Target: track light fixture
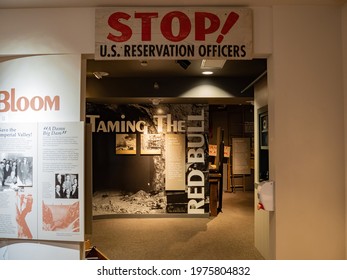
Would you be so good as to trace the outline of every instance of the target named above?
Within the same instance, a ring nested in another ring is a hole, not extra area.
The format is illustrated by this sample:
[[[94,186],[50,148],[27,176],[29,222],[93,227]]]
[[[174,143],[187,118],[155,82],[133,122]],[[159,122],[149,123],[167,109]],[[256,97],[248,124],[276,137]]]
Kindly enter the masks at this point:
[[[105,72],[93,72],[93,75],[98,79],[102,79],[104,77],[109,75],[109,73]]]
[[[176,60],[176,64],[177,62],[182,68],[186,70],[190,65],[192,63],[188,60]]]

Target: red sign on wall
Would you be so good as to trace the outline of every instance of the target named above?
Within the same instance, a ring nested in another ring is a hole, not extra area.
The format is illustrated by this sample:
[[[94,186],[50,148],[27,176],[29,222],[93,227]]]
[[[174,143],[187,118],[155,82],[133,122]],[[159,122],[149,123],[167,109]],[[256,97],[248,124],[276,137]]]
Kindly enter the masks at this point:
[[[198,58],[243,59],[252,59],[252,10],[248,8],[185,8],[184,10],[176,8],[102,8],[96,9],[96,39],[95,60],[141,59],[167,59]]]

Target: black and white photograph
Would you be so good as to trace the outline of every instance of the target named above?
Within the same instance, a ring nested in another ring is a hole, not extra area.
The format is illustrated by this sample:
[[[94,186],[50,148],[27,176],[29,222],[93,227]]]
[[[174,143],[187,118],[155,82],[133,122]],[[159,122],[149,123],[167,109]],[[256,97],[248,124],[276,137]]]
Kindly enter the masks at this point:
[[[31,157],[22,156],[6,154],[3,154],[0,163],[0,186],[2,190],[11,188],[16,189],[20,187],[32,187],[33,183],[33,170],[32,165],[33,158]]]
[[[56,173],[55,176],[55,198],[58,199],[78,199],[78,193],[79,189],[78,180],[78,174],[68,174]]]
[[[126,134],[120,133],[122,134],[116,134],[116,154],[136,154],[136,134]]]
[[[161,134],[141,134],[141,153],[142,155],[151,154],[153,155],[158,154],[156,155],[161,154],[162,150],[163,140],[163,135]]]

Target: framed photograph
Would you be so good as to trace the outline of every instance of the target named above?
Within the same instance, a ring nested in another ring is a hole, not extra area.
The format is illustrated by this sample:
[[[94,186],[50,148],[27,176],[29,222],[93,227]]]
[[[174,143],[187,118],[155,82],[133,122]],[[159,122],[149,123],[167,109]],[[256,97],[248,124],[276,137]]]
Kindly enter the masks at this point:
[[[263,113],[262,113],[259,118],[260,126],[260,147],[263,149],[267,149],[268,147],[268,117],[267,112]]]
[[[156,155],[161,154],[162,150],[163,136],[160,134],[141,134],[141,154],[147,155],[145,154]]]
[[[266,132],[268,129],[268,116],[266,115],[262,115],[261,118],[261,126],[262,132]]]
[[[79,183],[78,174],[68,174],[56,173],[55,176],[55,193],[54,197],[57,199],[78,199]]]
[[[217,156],[217,145],[210,144],[209,147],[209,156]]]
[[[118,154],[132,155],[136,154],[136,134],[116,134],[116,147],[115,151],[117,155]]]
[[[225,158],[229,158],[231,153],[231,147],[229,146],[224,146],[224,156]]]

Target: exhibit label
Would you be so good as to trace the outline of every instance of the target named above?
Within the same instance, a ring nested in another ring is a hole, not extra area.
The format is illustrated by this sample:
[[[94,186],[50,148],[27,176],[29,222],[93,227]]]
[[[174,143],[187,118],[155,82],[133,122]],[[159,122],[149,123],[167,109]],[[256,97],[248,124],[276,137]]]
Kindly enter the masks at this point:
[[[21,111],[21,112],[29,110],[36,111],[60,111],[60,96],[57,95],[53,97],[49,96],[35,96],[31,98],[24,96],[16,97],[16,88],[11,88],[10,92],[4,90],[0,91],[0,112],[6,112],[10,111],[14,112]]]
[[[84,160],[83,152],[84,122],[55,122],[53,123],[0,123],[1,156],[0,165],[3,171],[0,175],[0,238],[31,239],[66,241],[84,241],[84,172],[83,168]]]
[[[96,9],[96,25],[95,60],[147,59],[178,59],[197,58],[242,59],[252,59],[252,10],[248,8],[239,8],[227,7],[211,9],[207,7],[197,8],[163,8],[154,7],[150,8],[102,8]]]
[[[105,121],[105,120],[100,119],[100,115],[86,115],[86,119],[91,125],[92,132],[101,133],[135,133],[137,132],[146,134],[148,133],[150,124],[142,120],[138,121],[132,120],[127,120],[125,115],[121,114],[121,120],[115,120],[117,121],[109,120]],[[183,133],[187,132],[186,120],[174,120],[171,113],[164,115],[153,115],[153,119],[156,125],[155,129],[159,133]]]

